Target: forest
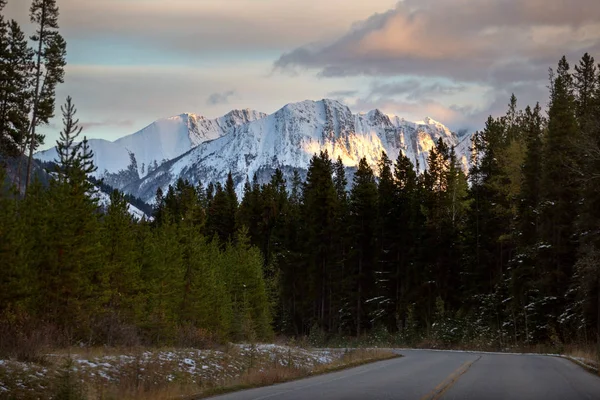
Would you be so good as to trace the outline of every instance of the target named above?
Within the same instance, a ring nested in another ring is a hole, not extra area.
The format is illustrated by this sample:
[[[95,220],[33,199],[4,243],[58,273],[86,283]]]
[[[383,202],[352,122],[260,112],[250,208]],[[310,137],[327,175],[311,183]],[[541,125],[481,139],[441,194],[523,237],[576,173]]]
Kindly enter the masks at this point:
[[[466,344],[496,346],[598,342],[600,329],[600,68],[588,53],[571,68],[565,56],[549,74],[549,102],[520,107],[514,94],[503,117],[490,118],[473,138],[471,168],[465,171],[452,150],[440,140],[429,153],[426,172],[420,173],[405,155],[391,161],[384,152],[375,170],[363,158],[349,183],[344,165],[324,152],[313,155],[305,182],[298,172],[292,182],[286,182],[278,170],[267,185],[248,177],[241,199],[236,195],[233,180],[195,184],[184,181],[157,193],[152,219],[138,221],[128,214],[126,196],[116,190],[106,211],[98,206],[91,153],[78,125],[75,106],[69,97],[61,109],[64,124],[58,144],[59,154],[48,185],[31,178],[32,154],[44,140],[36,128],[46,125],[55,113],[55,87],[63,81],[67,45],[58,32],[58,8],[53,0],[34,0],[30,16],[37,28],[32,49],[17,22],[0,19],[0,71],[5,78],[0,83],[0,160],[18,159],[19,172],[15,175],[0,167],[0,312],[0,356],[33,343],[51,340],[53,346],[86,345],[166,345],[199,346],[230,341],[271,341],[275,336],[310,337],[321,345],[345,338],[384,337],[396,344],[415,345],[425,342],[452,346]]]

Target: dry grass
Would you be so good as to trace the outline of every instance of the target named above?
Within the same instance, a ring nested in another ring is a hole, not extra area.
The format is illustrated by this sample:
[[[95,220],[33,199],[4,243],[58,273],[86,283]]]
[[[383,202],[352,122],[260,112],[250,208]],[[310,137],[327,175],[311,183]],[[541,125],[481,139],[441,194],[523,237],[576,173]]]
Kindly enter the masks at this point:
[[[48,354],[43,366],[32,362],[0,361],[0,398],[52,398],[58,387],[64,388],[65,384],[72,387],[74,391],[83,393],[85,399],[170,399],[195,398],[252,387],[264,386],[337,370],[395,356],[391,351],[375,349],[342,350],[312,350],[274,345],[232,345],[218,350],[167,349],[150,351],[141,349],[71,348]],[[70,365],[68,381],[63,380],[65,365]]]
[[[562,354],[566,357],[583,367],[591,372],[600,374],[600,349],[594,345],[566,345]]]

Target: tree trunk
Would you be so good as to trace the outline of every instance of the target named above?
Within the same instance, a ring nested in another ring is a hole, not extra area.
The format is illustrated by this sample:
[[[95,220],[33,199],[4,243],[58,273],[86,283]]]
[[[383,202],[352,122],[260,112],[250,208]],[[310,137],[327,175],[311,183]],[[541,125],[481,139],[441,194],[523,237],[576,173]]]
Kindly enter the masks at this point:
[[[27,167],[25,189],[25,194],[27,194],[27,190],[30,182],[31,167],[35,145],[35,134],[37,122],[37,116],[40,97],[41,64],[41,58],[43,46],[45,22],[46,22],[46,6],[42,6],[42,14],[40,24],[38,52],[36,66],[36,81],[34,97],[33,111],[30,129],[29,130],[30,135],[29,138],[29,153]]]

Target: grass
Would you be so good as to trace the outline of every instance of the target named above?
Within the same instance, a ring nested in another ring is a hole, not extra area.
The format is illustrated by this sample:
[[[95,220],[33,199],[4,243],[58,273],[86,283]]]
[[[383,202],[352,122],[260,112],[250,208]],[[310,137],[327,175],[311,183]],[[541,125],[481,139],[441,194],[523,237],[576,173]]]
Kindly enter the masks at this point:
[[[78,399],[178,399],[195,398],[242,389],[279,383],[359,365],[397,356],[389,350],[367,349],[346,350],[340,349],[323,350],[275,345],[230,345],[219,349],[207,350],[185,349],[162,349],[120,348],[70,348],[47,354],[43,365],[34,362],[0,361],[0,398],[32,399],[37,398],[59,398],[59,393],[76,393]]]

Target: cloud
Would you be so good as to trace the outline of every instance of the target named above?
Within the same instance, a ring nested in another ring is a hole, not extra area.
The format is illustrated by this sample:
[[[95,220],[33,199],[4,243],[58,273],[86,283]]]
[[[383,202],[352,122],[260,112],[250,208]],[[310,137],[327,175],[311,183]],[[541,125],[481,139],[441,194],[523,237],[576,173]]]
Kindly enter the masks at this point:
[[[600,0],[577,0],[576,4],[563,0],[478,0],[476,7],[471,0],[403,0],[388,12],[375,14],[356,23],[344,34],[333,39],[304,45],[283,54],[274,62],[274,70],[283,72],[308,70],[323,78],[372,77],[376,79],[355,106],[403,109],[408,113],[422,111],[451,125],[481,126],[489,114],[498,115],[505,112],[511,92],[515,92],[522,106],[539,101],[543,104],[547,96],[548,67],[554,66],[564,53],[573,64],[585,52],[595,55],[600,54]]]
[[[136,132],[156,120],[188,112],[214,118],[221,116],[234,109],[249,108],[268,113],[274,112],[286,104],[311,99],[322,99],[329,92],[343,89],[349,85],[356,88],[362,84],[359,79],[349,79],[344,82],[323,81],[314,77],[300,77],[291,81],[284,76],[268,76],[264,73],[270,69],[271,61],[246,62],[241,65],[222,65],[210,67],[164,66],[141,66],[67,65],[65,83],[57,87],[57,105],[62,104],[68,95],[72,96],[81,121],[87,123],[84,133],[90,138],[112,140]],[[55,126],[45,126],[42,130],[47,135],[46,146],[51,146],[58,137],[62,124],[58,107],[57,115],[52,121]],[[235,96],[229,98],[229,104],[207,104],[207,99],[211,94],[223,92],[223,88],[235,88]],[[126,121],[131,121],[132,125],[125,125]]]
[[[207,99],[207,104],[212,105],[225,104],[229,104],[229,98],[235,95],[235,91],[231,90],[228,91],[220,93],[214,93],[210,95]]]
[[[92,121],[84,121],[79,123],[79,127],[83,128],[84,134],[87,129],[102,128],[131,128],[135,125],[133,120],[108,120],[96,121],[90,120]]]
[[[282,55],[275,63],[275,68],[282,70],[301,68],[316,69],[322,77],[339,77],[360,75],[381,76],[416,75],[426,77],[444,77],[458,81],[500,84],[516,80],[545,79],[547,67],[557,62],[563,52],[578,58],[585,50],[592,53],[600,51],[600,2],[596,0],[577,0],[577,6],[563,0],[479,0],[476,7],[468,0],[405,0],[388,12],[374,15],[356,24],[345,34],[329,42],[302,46]]]
[[[357,1],[349,8],[346,0],[200,0],[103,0],[99,1],[85,0],[62,0],[58,2],[61,13],[59,21],[67,40],[71,37],[80,40],[116,38],[167,51],[194,54],[207,51],[220,52],[231,50],[250,52],[274,50],[279,51],[286,48],[338,35],[344,31],[350,23],[380,9],[392,6],[396,0],[372,0],[368,2]],[[31,1],[21,0],[10,0],[5,11],[8,15],[24,22],[28,20],[27,15]]]
[[[376,82],[371,85],[369,93],[370,97],[378,96],[391,97],[402,95],[411,100],[416,100],[434,97],[453,95],[461,92],[466,89],[466,85],[462,84],[434,82],[433,83],[415,79],[410,79],[398,82]]]
[[[337,91],[332,91],[327,93],[327,97],[343,98],[356,96],[359,92],[360,91],[354,90],[335,90]]]

